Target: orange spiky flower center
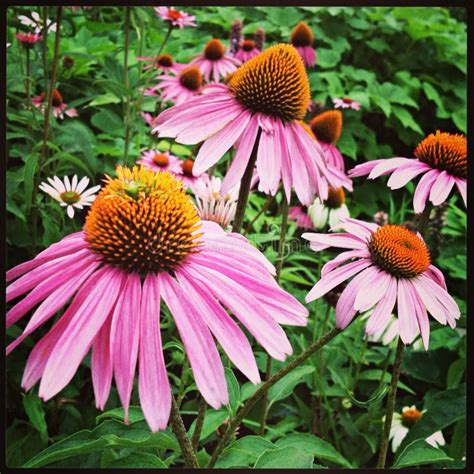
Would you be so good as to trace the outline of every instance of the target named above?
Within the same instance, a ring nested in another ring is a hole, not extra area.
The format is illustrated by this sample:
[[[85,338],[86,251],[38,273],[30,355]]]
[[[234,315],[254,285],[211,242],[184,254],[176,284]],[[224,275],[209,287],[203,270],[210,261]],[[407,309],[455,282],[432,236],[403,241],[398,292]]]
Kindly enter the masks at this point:
[[[193,172],[194,161],[191,159],[185,159],[181,164],[182,170],[184,175],[188,177],[194,177]]]
[[[159,167],[164,168],[162,167],[166,167],[169,163],[169,159],[168,156],[162,153],[156,153],[153,157],[153,163]]]
[[[278,44],[267,49],[240,66],[228,82],[228,87],[234,94],[237,100],[253,112],[258,112],[281,119],[286,122],[303,119],[309,106],[310,98],[310,90],[305,68],[302,59],[293,46],[284,44]]]
[[[330,186],[328,189],[328,196],[325,202],[324,201],[325,206],[331,209],[337,209],[341,207],[345,202],[345,195],[344,191],[342,187],[334,188]]]
[[[425,272],[431,263],[429,250],[424,242],[417,234],[406,228],[399,225],[388,224],[378,228],[372,235],[368,245],[372,260],[375,265],[397,277],[406,278],[413,278]]]
[[[201,72],[197,66],[189,66],[182,70],[179,76],[179,80],[181,85],[186,88],[192,91],[197,91],[202,87],[203,81]]]
[[[256,48],[255,42],[252,40],[246,39],[248,40],[244,40],[242,44],[242,49],[247,52],[249,52]]]
[[[313,34],[311,29],[306,23],[302,21],[292,30],[290,38],[291,44],[297,47],[305,47],[312,46],[313,42]]]
[[[173,60],[172,56],[166,53],[165,53],[158,56],[157,55],[156,62],[158,66],[166,67],[170,67],[173,66]]]
[[[322,142],[335,144],[339,139],[342,129],[342,122],[343,124],[342,113],[338,110],[329,110],[317,115],[310,121],[309,125],[317,139]]]
[[[182,14],[178,11],[174,9],[170,8],[169,9],[167,15],[171,20],[175,21],[179,20],[182,16]]]
[[[405,426],[410,427],[414,425],[415,423],[419,421],[422,416],[422,412],[418,410],[415,408],[407,408],[409,409],[404,409],[401,416],[402,420],[402,422]]]
[[[451,175],[462,178],[467,178],[467,141],[464,135],[441,132],[439,130],[434,134],[428,135],[416,148],[414,154],[416,158],[434,168],[445,171]]]
[[[215,39],[211,39],[205,47],[204,52],[204,57],[209,60],[214,61],[222,59],[225,53],[225,47],[219,40]]]
[[[196,232],[199,227],[199,216],[189,197],[185,192],[181,182],[168,172],[157,173],[142,166],[136,166],[132,169],[118,166],[116,172],[117,178],[107,177],[105,185],[92,205],[84,225],[85,238],[91,250],[102,257],[104,262],[128,271],[144,275],[161,271],[172,272],[181,265],[189,254],[198,251],[199,238],[202,234]]]

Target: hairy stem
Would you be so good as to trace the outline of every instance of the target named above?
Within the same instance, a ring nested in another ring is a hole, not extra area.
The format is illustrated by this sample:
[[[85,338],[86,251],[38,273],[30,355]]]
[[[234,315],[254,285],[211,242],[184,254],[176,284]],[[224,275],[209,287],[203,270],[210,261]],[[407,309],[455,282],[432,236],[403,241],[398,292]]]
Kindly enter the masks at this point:
[[[197,414],[195,429],[193,434],[191,443],[194,450],[196,453],[198,448],[200,437],[204,423],[205,414],[206,410],[206,402],[201,395],[198,408],[198,416]]]
[[[131,129],[130,104],[131,98],[129,83],[128,68],[128,62],[130,26],[131,7],[125,7],[125,19],[124,32],[125,36],[124,47],[124,85],[126,92],[126,100],[124,104],[125,132],[124,157],[124,165],[127,165],[129,148],[130,143]]]
[[[190,441],[187,434],[183,421],[180,415],[178,407],[175,400],[172,395],[171,418],[171,423],[172,429],[175,435],[179,445],[184,458],[185,464],[187,467],[196,468],[198,467],[196,456]]]
[[[311,344],[308,348],[273,375],[257,389],[255,393],[246,401],[233,420],[229,424],[224,434],[212,455],[207,468],[213,467],[222,452],[227,445],[233,434],[244,418],[257,401],[277,382],[326,344],[342,331],[337,328],[333,328],[323,336]]]

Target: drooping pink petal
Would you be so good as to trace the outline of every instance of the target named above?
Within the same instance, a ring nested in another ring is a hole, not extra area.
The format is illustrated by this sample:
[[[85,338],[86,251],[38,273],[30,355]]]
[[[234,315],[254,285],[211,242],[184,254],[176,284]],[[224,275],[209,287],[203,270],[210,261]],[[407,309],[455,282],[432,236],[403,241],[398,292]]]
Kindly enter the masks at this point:
[[[275,127],[275,137],[277,149],[279,149],[281,154],[281,175],[286,198],[288,202],[290,202],[291,196],[291,190],[293,183],[292,175],[291,170],[291,160],[288,149],[288,145],[286,139],[286,129],[285,125],[281,122],[277,120]]]
[[[354,308],[360,312],[366,311],[378,303],[381,298],[386,294],[389,284],[392,278],[392,276],[386,272],[377,270],[374,269],[370,283],[367,280],[367,287],[357,293],[354,304]]]
[[[331,272],[340,265],[345,262],[354,258],[367,258],[371,256],[367,249],[363,249],[361,250],[351,250],[341,253],[331,260],[328,261],[321,269],[321,278]]]
[[[342,233],[336,234],[308,233],[303,233],[302,237],[311,242],[311,248],[316,251],[323,250],[329,247],[344,248],[355,250],[363,250],[367,249],[367,244],[361,239],[351,234],[346,234]]]
[[[425,173],[420,180],[417,186],[414,194],[413,203],[415,213],[419,213],[423,212],[427,200],[433,184],[440,172],[436,169],[434,169]]]
[[[438,268],[433,265],[429,265],[429,266],[425,274],[428,278],[430,278],[436,283],[447,291],[447,287],[445,281],[444,275],[443,274]]]
[[[158,280],[155,275],[149,274],[145,279],[143,286],[140,316],[140,338],[139,361],[139,390],[140,404],[146,420],[152,431],[162,430],[167,426],[171,409],[171,392],[163,354],[160,329],[160,292]]]
[[[166,273],[160,273],[159,278],[162,297],[172,314],[187,354],[193,372],[197,387],[205,399],[213,408],[218,409],[222,405],[228,404],[228,395],[223,366],[211,334],[201,317],[193,308],[193,303],[189,299],[176,280]]]
[[[417,298],[413,293],[414,288],[410,285],[406,279],[400,278],[398,281],[398,288],[397,303],[400,337],[405,344],[409,344],[416,338],[419,330],[415,310],[414,302]]]
[[[279,187],[280,178],[281,158],[280,148],[278,149],[276,141],[275,129],[268,132],[262,131],[257,154],[256,166],[258,175],[260,179],[258,189],[263,193],[275,195]]]
[[[429,198],[433,205],[437,206],[444,202],[448,197],[455,183],[455,178],[449,175],[446,171],[442,171],[438,176],[431,189]]]
[[[406,185],[407,183],[420,174],[431,169],[428,165],[417,160],[412,160],[415,162],[411,164],[403,166],[395,170],[387,182],[387,186],[393,189],[398,189]]]
[[[369,174],[368,179],[374,179],[381,176],[389,173],[406,165],[409,165],[413,163],[413,159],[401,157],[397,157],[388,159],[381,160],[372,170]]]
[[[391,314],[397,299],[397,278],[391,277],[386,294],[381,298],[373,312],[369,318],[366,325],[366,332],[368,335],[372,335],[383,330],[386,327],[390,320]]]
[[[456,184],[457,187],[460,193],[463,200],[465,206],[467,207],[467,184],[466,179],[460,178],[455,178]]]
[[[367,175],[379,164],[385,160],[379,159],[377,160],[373,160],[356,166],[347,172],[350,177],[358,177]]]
[[[140,322],[141,288],[141,283],[139,274],[128,274],[115,307],[112,319],[110,342],[110,350],[116,387],[124,410],[125,423],[128,423],[128,411],[133,385],[138,354]]]
[[[411,293],[414,298],[414,304],[416,317],[425,350],[428,350],[429,342],[430,329],[430,325],[428,315],[425,307],[416,289],[411,282],[412,281],[407,281],[407,283],[411,288]]]

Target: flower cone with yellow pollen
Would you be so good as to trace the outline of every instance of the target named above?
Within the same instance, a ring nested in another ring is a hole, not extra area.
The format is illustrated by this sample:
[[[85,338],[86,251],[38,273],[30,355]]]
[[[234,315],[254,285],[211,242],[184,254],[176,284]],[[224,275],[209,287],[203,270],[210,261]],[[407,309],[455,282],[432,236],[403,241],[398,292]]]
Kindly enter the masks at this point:
[[[302,58],[304,63],[307,67],[313,67],[316,63],[316,53],[313,47],[313,34],[311,29],[306,23],[302,21],[293,29],[290,36],[290,40],[291,44],[295,47]]]
[[[329,185],[353,190],[351,182],[343,172],[331,166],[326,165],[324,152],[315,140],[305,130],[299,123],[306,113],[310,100],[308,79],[302,61],[297,52],[291,45],[280,44],[271,47],[246,62],[226,80],[226,84],[213,85],[201,96],[180,106],[174,107],[161,113],[154,122],[153,132],[158,132],[160,137],[175,137],[179,143],[194,144],[204,141],[195,160],[193,172],[196,177],[215,164],[237,142],[237,151],[223,183],[222,192],[226,193],[242,179],[255,146],[255,161],[260,191],[274,195],[282,182],[288,200],[293,187],[302,205],[309,205],[316,194],[326,199]]]
[[[428,200],[436,207],[446,201],[455,184],[466,206],[467,206],[467,145],[466,136],[436,131],[436,133],[428,135],[416,148],[414,152],[415,158],[395,157],[397,158],[374,160],[357,166],[348,173],[353,177],[368,175],[369,180],[384,175],[392,173],[387,185],[392,189],[397,189],[404,186],[418,175],[423,175],[416,188],[413,200],[415,213],[422,213]]]
[[[351,279],[340,296],[336,309],[336,325],[340,328],[345,328],[358,312],[363,313],[373,310],[366,323],[366,332],[370,335],[383,331],[390,322],[391,315],[396,305],[400,337],[404,344],[410,344],[420,332],[425,349],[428,349],[430,328],[428,312],[441,324],[449,324],[453,329],[460,314],[457,304],[447,291],[443,276],[439,269],[431,264],[429,252],[422,238],[417,234],[401,226],[388,224],[383,226],[346,217],[339,225],[339,229],[346,232],[330,234],[307,233],[302,236],[310,241],[311,248],[316,251],[324,250],[331,246],[345,249],[344,253],[324,265],[321,271],[321,278],[306,296],[307,303],[324,295],[345,281]]]
[[[143,152],[140,158],[137,162],[137,164],[141,164],[154,171],[168,171],[175,175],[179,175],[182,174],[181,164],[179,158],[173,155],[168,152],[163,152],[159,150],[155,149],[151,149]]]
[[[84,230],[67,236],[29,261],[7,271],[7,302],[24,295],[6,314],[7,326],[14,324],[32,310],[32,316],[23,333],[7,347],[7,355],[36,329],[63,308],[67,309],[31,351],[23,376],[22,387],[29,391],[40,379],[39,396],[46,401],[58,394],[70,381],[91,348],[92,381],[97,408],[104,409],[114,379],[127,421],[137,365],[139,400],[145,418],[153,432],[167,427],[171,407],[171,394],[162,347],[160,328],[160,307],[167,306],[183,344],[198,389],[206,401],[216,410],[229,402],[224,369],[215,340],[239,370],[254,384],[260,383],[259,371],[248,339],[234,317],[272,357],[282,361],[293,350],[280,324],[306,325],[308,312],[299,302],[275,283],[273,265],[243,236],[226,232],[216,223],[199,219],[190,197],[185,194],[181,182],[168,172],[155,172],[146,167],[117,168],[116,177],[107,177],[105,185],[87,216]]]

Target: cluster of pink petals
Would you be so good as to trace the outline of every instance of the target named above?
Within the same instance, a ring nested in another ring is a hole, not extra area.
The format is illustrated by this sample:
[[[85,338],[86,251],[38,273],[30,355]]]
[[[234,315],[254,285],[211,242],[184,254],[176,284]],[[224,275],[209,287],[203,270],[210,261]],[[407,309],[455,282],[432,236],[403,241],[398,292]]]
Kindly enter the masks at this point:
[[[299,205],[295,206],[289,208],[288,218],[296,223],[299,228],[309,229],[315,229],[311,219],[307,213],[306,209]]]
[[[187,102],[195,96],[201,93],[202,88],[192,90],[182,85],[180,78],[180,76],[170,75],[162,75],[158,77],[159,81],[157,85],[153,88],[154,90],[159,89],[161,90],[160,96],[163,101],[171,101],[177,105]]]
[[[361,104],[358,102],[354,100],[345,98],[334,98],[333,101],[335,108],[351,108],[355,110],[360,110]]]
[[[247,51],[242,48],[241,48],[235,53],[234,57],[242,63],[242,64],[247,61],[258,55],[261,51],[257,48],[256,47],[251,50]]]
[[[78,111],[74,108],[68,108],[66,103],[63,102],[59,105],[52,105],[53,115],[55,118],[64,119],[64,114],[72,118],[78,116]],[[45,104],[43,95],[38,95],[31,99],[33,105],[44,113],[46,104]]]
[[[41,34],[39,33],[33,33],[30,32],[26,33],[18,33],[16,34],[16,38],[22,43],[26,45],[30,45],[30,46],[35,44],[39,41],[41,40]]]
[[[261,381],[250,343],[244,333],[223,307],[228,308],[271,357],[282,360],[293,351],[281,324],[304,326],[307,322],[308,311],[293,297],[278,286],[273,277],[275,270],[268,260],[240,234],[226,233],[215,223],[202,221],[200,252],[190,255],[176,271],[174,278],[165,272],[148,274],[142,283],[139,274],[126,272],[101,262],[100,257],[89,249],[83,231],[71,234],[42,252],[33,259],[17,266],[7,272],[7,281],[12,282],[6,289],[7,302],[29,293],[9,310],[6,317],[8,328],[38,304],[23,332],[7,349],[7,354],[72,300],[64,313],[32,350],[27,361],[21,386],[28,391],[40,380],[39,396],[46,401],[59,393],[71,380],[87,353],[92,349],[91,369],[97,408],[103,409],[108,398],[113,376],[127,419],[136,368],[138,363],[138,386],[141,408],[152,431],[165,429],[170,414],[171,392],[165,366],[160,333],[160,301],[164,301],[171,313],[184,346],[199,390],[207,402],[215,409],[229,402],[224,369],[213,336],[232,362],[254,385]]]
[[[157,58],[155,57],[141,56],[137,56],[137,60],[146,62],[151,63],[144,66],[143,70],[156,69],[161,70],[165,73],[171,73],[178,74],[186,65],[178,63],[174,63],[170,66],[164,66],[157,63]]]
[[[341,153],[338,149],[336,145],[332,143],[327,143],[320,140],[319,139],[319,143],[325,155],[327,164],[330,166],[335,168],[345,173],[345,166],[344,159]]]
[[[190,63],[190,65],[196,65],[201,72],[206,82],[219,82],[220,78],[224,78],[229,74],[237,70],[237,68],[241,65],[241,61],[227,53],[224,54],[222,58],[215,60],[206,59],[203,52],[194,58]]]
[[[204,141],[196,158],[193,172],[198,175],[211,167],[234,145],[238,149],[224,180],[222,191],[226,193],[241,180],[247,166],[257,135],[261,131],[257,154],[256,167],[259,180],[259,191],[275,195],[282,180],[288,201],[293,187],[302,205],[309,205],[317,193],[324,201],[328,194],[328,183],[335,188],[342,187],[352,191],[352,184],[349,178],[339,170],[327,166],[324,153],[320,146],[297,121],[283,123],[280,119],[251,111],[238,102],[226,85],[214,84],[205,88],[202,95],[194,98],[184,104],[172,107],[161,113],[154,122],[153,133],[158,132],[159,137],[174,137],[178,143],[195,144]]]
[[[300,55],[306,67],[314,67],[316,64],[316,53],[315,49],[311,46],[295,46],[296,49]]]
[[[141,164],[155,171],[162,171],[160,172],[168,171],[173,174],[178,175],[182,174],[181,160],[177,156],[172,155],[168,152],[162,152],[155,149],[151,149],[143,152],[140,158],[136,163]],[[164,166],[158,166],[154,161],[154,157],[157,155],[163,155],[167,157],[168,163]]]
[[[197,26],[195,22],[195,16],[182,11],[180,11],[164,6],[159,7],[154,8],[156,14],[161,18],[166,21],[170,22],[174,26],[178,26],[181,30],[185,26]]]
[[[415,158],[395,157],[390,159],[382,159],[370,161],[357,166],[348,172],[351,177],[356,177],[368,175],[368,179],[374,179],[380,176],[392,173],[387,183],[388,187],[392,189],[398,189],[404,186],[410,181],[422,173],[423,175],[417,186],[414,194],[413,203],[415,213],[422,213],[428,199],[434,206],[438,206],[447,199],[455,183],[461,195],[465,205],[467,205],[467,197],[466,193],[467,189],[466,179],[451,175],[447,171],[434,168],[427,164]]]
[[[337,226],[347,232],[330,234],[308,233],[302,235],[310,242],[311,250],[320,251],[332,247],[347,249],[342,253],[324,265],[321,271],[321,278],[306,296],[306,303],[319,298],[348,279],[352,278],[340,296],[336,308],[336,326],[342,329],[347,326],[358,312],[362,313],[374,308],[366,324],[366,331],[369,335],[377,333],[388,325],[395,303],[397,308],[400,336],[404,344],[410,344],[420,332],[424,346],[428,349],[430,328],[428,312],[442,325],[448,323],[453,329],[460,314],[457,304],[447,291],[444,278],[440,270],[432,265],[422,274],[414,278],[397,278],[374,264],[368,249],[368,243],[372,234],[380,227],[376,224],[348,218]]]

